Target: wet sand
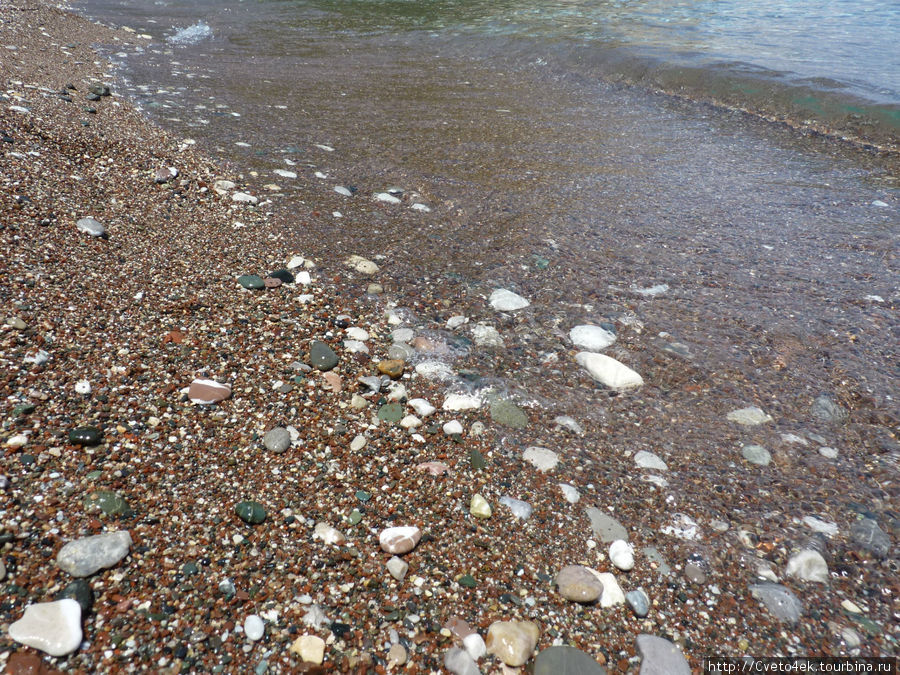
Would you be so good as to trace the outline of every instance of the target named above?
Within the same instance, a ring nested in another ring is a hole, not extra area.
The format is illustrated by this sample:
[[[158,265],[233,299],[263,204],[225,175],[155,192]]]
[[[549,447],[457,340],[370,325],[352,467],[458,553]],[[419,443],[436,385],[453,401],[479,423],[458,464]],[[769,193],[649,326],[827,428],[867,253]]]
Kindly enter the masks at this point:
[[[532,620],[540,630],[537,652],[557,643],[575,645],[612,672],[638,671],[637,634],[657,634],[677,644],[696,671],[708,655],[896,655],[898,599],[896,219],[889,165],[772,131],[747,120],[603,85],[598,91],[619,101],[604,122],[609,135],[558,149],[578,135],[516,122],[516,82],[485,77],[472,101],[490,101],[491,114],[448,130],[439,114],[441,89],[419,89],[423,108],[364,117],[361,102],[326,112],[328,69],[311,63],[304,88],[320,92],[323,113],[294,132],[298,152],[252,159],[234,152],[234,140],[263,138],[246,110],[219,164],[197,153],[174,123],[169,134],[149,124],[119,93],[114,75],[88,48],[93,42],[142,44],[135,34],[107,30],[29,0],[1,8],[3,156],[3,416],[3,590],[1,658],[10,663],[36,652],[10,641],[7,630],[29,604],[53,600],[73,579],[53,560],[65,543],[90,534],[127,528],[133,541],[128,558],[88,579],[95,601],[82,622],[86,644],[69,657],[44,662],[70,672],[250,672],[293,672],[302,666],[288,648],[304,633],[325,639],[325,671],[384,672],[391,644],[404,644],[410,672],[434,672],[459,638],[443,626],[457,616],[485,636],[493,621]],[[414,429],[377,419],[391,392],[372,393],[356,378],[375,375],[398,327],[412,328],[416,339],[401,384],[439,409]],[[618,340],[605,352],[642,374],[644,387],[620,392],[596,384],[577,364],[568,330],[581,323],[611,324]],[[613,573],[624,592],[643,587],[653,604],[645,619],[626,606],[581,605],[561,598],[552,580],[571,563]],[[411,569],[403,582],[389,576],[377,534],[389,525],[418,525],[425,536],[405,558]],[[585,508],[599,508],[621,522],[636,553],[633,571],[617,571]],[[312,283],[246,292],[236,278],[281,269],[297,254],[312,259]],[[780,623],[749,591],[764,579],[784,584],[804,605],[799,622]],[[827,582],[802,581],[787,575],[788,560],[799,550],[820,550],[828,566]],[[233,395],[214,407],[192,405],[185,390],[198,376],[232,384]],[[548,102],[565,90],[568,120],[595,130],[597,108],[562,84],[547,90]],[[532,301],[523,311],[495,312],[486,300],[495,288],[509,288]],[[306,367],[313,340],[329,343],[340,360],[330,375]],[[524,429],[505,427],[490,414],[496,399],[512,401],[528,420]],[[543,474],[522,457],[532,445],[557,451],[561,464]],[[287,451],[275,454],[261,442],[266,431],[289,425],[297,430]],[[448,392],[481,395],[483,406],[467,413],[441,409]],[[240,500],[258,501],[268,513],[262,525],[246,525],[233,511]],[[68,431],[87,425],[102,429],[103,443],[90,449],[68,442]],[[125,498],[130,514],[98,513],[95,496],[104,489]],[[450,382],[429,381],[413,367],[439,359],[457,373]],[[772,419],[746,428],[726,416],[748,405],[760,407]],[[478,346],[470,329],[479,322],[497,328],[504,346]],[[237,629],[251,613],[266,620],[265,638],[251,642]],[[89,214],[106,224],[108,240],[78,232],[75,221]],[[333,547],[312,536],[319,521],[340,529],[348,541]],[[859,534],[862,521],[875,521],[890,543],[884,552]],[[350,253],[377,261],[379,274],[364,276],[343,264]],[[524,523],[499,502],[504,495],[527,501],[535,511]],[[348,327],[367,330],[369,355],[350,352]],[[741,456],[746,445],[764,445],[773,461],[758,467]],[[483,494],[495,512],[484,521],[469,514],[472,495]],[[551,147],[567,166],[527,175]],[[677,513],[696,522],[698,538],[671,535]],[[371,196],[396,184],[404,189],[401,205],[375,202]],[[113,95],[89,103],[84,97],[95,82],[113,83]],[[667,469],[636,468],[637,451],[657,454]],[[450,472],[436,477],[415,468],[423,461],[444,461]],[[816,534],[804,517],[835,525],[832,535]],[[258,197],[257,207],[232,201],[237,189]],[[482,158],[501,144],[507,159],[489,165]],[[316,627],[306,624],[316,604],[329,620]],[[722,137],[745,129],[730,157]],[[573,416],[582,433],[555,424],[558,415]],[[558,483],[575,486],[581,500],[567,502]],[[298,171],[295,181],[272,176],[274,166]],[[835,404],[830,421],[815,400],[823,395]],[[337,183],[359,188],[351,199],[332,192]],[[159,184],[154,174],[170,165],[179,175]],[[614,119],[624,100],[633,104],[633,118]],[[456,418],[464,434],[448,436],[441,427]],[[660,134],[635,150],[634,132]],[[220,196],[213,187],[219,178],[237,183]],[[560,184],[575,166],[585,183]],[[414,199],[430,204],[430,214],[408,209]],[[501,662],[489,655],[479,665],[488,673]],[[459,314],[469,322],[451,330],[445,322]],[[660,284],[669,288],[656,296],[637,292]],[[472,451],[484,455],[486,468],[473,467]],[[473,139],[470,162],[458,138]],[[363,77],[340,86],[365,91]]]

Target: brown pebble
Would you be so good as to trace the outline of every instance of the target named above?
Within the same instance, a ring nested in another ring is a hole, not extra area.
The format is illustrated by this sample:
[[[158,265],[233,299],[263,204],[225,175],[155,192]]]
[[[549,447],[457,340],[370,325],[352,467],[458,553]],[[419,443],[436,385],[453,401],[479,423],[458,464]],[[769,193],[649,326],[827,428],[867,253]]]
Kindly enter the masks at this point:
[[[37,654],[22,652],[16,652],[8,660],[5,672],[8,675],[58,675],[60,671],[50,668],[44,664],[42,660]]]
[[[266,277],[264,280],[264,286],[267,288],[276,288],[282,285],[282,280],[274,277]]]
[[[377,364],[377,368],[380,373],[387,375],[392,379],[398,379],[403,373],[405,362],[400,359],[390,359],[381,361]]]

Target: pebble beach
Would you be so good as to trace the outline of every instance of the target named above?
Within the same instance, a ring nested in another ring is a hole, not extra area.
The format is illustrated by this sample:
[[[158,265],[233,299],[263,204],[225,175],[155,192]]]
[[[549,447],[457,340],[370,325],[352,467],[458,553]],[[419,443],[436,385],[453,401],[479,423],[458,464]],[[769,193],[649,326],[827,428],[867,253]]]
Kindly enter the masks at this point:
[[[206,155],[193,142],[154,126],[117,88],[117,74],[91,45],[144,48],[150,40],[135,31],[102,26],[38,0],[0,4],[0,420],[0,668],[9,673],[551,673],[692,673],[709,657],[827,656],[896,658],[900,636],[898,380],[871,378],[821,364],[822,343],[773,338],[754,325],[733,328],[745,370],[716,368],[669,332],[693,310],[666,309],[667,285],[621,285],[594,296],[577,326],[551,321],[550,298],[534,278],[551,263],[541,258],[519,283],[461,290],[424,277],[385,231],[330,239],[322,219],[357,191],[322,193],[319,179],[283,169],[277,177],[301,195],[286,203],[268,178]],[[870,334],[897,336],[897,293],[859,298],[867,322],[842,335],[835,362],[874,359],[896,375],[897,346],[866,348]],[[366,206],[381,224],[401,205],[407,222],[442,223],[437,199],[372,183]],[[885,238],[880,265],[896,267],[896,251]],[[575,398],[553,397],[564,386]]]

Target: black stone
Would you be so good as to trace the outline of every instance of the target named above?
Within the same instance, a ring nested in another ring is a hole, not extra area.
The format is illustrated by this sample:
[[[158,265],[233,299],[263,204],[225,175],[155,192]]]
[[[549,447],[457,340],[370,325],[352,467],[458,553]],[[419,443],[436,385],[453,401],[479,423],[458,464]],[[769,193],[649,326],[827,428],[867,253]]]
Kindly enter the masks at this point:
[[[337,622],[336,621],[331,624],[330,629],[336,638],[340,639],[352,632],[352,627],[348,624]]]
[[[92,92],[86,95],[86,99],[90,101],[96,101],[100,100],[100,96],[99,95]]]
[[[74,445],[89,446],[96,446],[102,441],[102,432],[95,427],[88,426],[86,427],[80,427],[69,431],[68,436],[69,442]]]
[[[82,608],[82,614],[87,614],[92,609],[94,598],[92,590],[88,581],[84,579],[77,579],[66,586],[56,597],[56,599],[75,599]]]
[[[294,275],[286,269],[280,269],[269,274],[268,276],[274,278],[281,280],[283,283],[292,284],[295,282]]]

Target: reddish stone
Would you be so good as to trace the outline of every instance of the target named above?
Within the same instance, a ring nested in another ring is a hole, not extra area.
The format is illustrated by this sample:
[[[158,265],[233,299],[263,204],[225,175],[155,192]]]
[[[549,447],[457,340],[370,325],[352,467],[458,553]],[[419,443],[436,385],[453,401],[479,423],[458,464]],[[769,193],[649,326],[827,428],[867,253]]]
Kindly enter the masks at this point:
[[[24,652],[15,652],[8,660],[5,672],[8,675],[60,675],[60,671],[47,667],[42,660],[37,654]]]
[[[322,377],[325,381],[328,388],[335,393],[340,393],[342,390],[342,378],[338,374],[331,372],[325,372]]]
[[[173,343],[176,344],[181,344],[186,336],[182,331],[174,330],[167,333],[163,338],[163,344]]]
[[[449,471],[449,467],[445,464],[441,462],[429,461],[427,462],[423,462],[417,465],[416,468],[421,471],[426,471],[430,474],[436,476],[441,475]]]
[[[264,280],[264,284],[266,288],[276,288],[282,285],[282,280],[274,277],[266,277]]]
[[[204,379],[195,379],[190,386],[188,396],[192,402],[200,404],[213,404],[225,400],[231,396],[231,386],[227,384],[221,384],[212,380]]]

